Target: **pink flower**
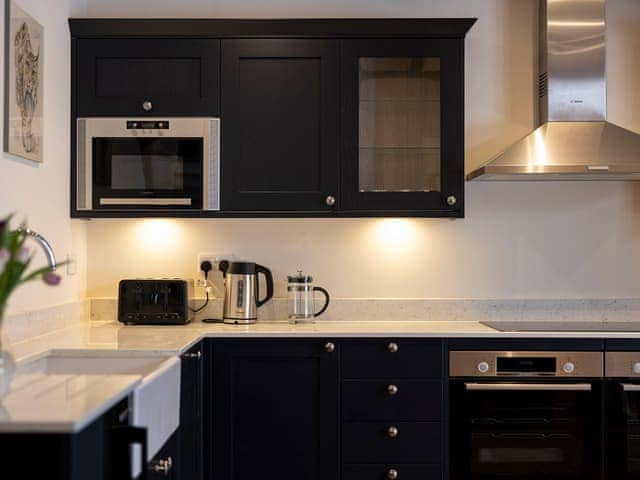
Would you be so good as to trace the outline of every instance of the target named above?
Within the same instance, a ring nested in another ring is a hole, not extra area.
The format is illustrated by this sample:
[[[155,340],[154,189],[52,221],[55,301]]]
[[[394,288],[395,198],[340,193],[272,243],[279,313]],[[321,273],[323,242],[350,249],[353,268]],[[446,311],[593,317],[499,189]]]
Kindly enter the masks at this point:
[[[29,256],[30,250],[26,247],[21,247],[18,251],[16,255],[16,260],[20,263],[25,263],[29,260]]]
[[[3,248],[1,249],[0,250],[0,273],[1,275],[4,271],[5,267],[10,257],[10,254],[8,250],[9,249]]]
[[[61,277],[53,272],[48,271],[50,272],[45,272],[42,277],[43,277],[43,281],[48,285],[50,286],[54,286],[58,285],[61,281]]]

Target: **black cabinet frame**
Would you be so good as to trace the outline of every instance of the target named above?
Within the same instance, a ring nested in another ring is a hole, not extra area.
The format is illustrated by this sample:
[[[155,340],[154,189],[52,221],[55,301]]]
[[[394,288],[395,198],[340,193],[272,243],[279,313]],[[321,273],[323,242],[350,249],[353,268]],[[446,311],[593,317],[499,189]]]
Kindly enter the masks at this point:
[[[476,20],[472,18],[448,19],[173,19],[70,19],[71,41],[71,216],[76,218],[209,217],[464,217],[464,37]],[[154,56],[148,49],[153,42],[176,44],[161,53],[169,57],[189,56],[187,49],[204,60],[203,82],[212,93],[196,105],[168,99],[156,101],[151,114],[189,116],[222,114],[222,211],[129,209],[125,211],[80,211],[76,208],[75,179],[76,121],[78,116],[113,116],[131,104],[137,107],[140,99],[107,102],[87,102],[95,85],[95,75],[82,59],[93,56],[86,46],[98,46],[98,53],[108,54],[101,45],[119,45],[118,50]],[[366,52],[372,55],[400,56],[438,54],[443,60],[441,103],[442,192],[398,193],[359,193],[357,187],[357,126],[357,111],[353,108],[357,93],[357,70],[354,76],[354,56]],[[279,191],[236,191],[235,184],[238,132],[231,130],[238,124],[233,105],[237,74],[234,70],[239,54],[308,56],[322,58],[321,87],[323,97],[317,189],[292,190],[288,187]],[[446,203],[449,196],[456,197],[455,206]],[[333,205],[327,205],[327,196],[336,198]],[[335,105],[324,98],[336,98]]]
[[[386,40],[368,39],[364,40],[343,40],[342,57],[342,147],[342,194],[344,198],[344,206],[347,210],[400,211],[419,211],[422,216],[464,217],[464,52],[462,41],[435,39],[400,39]],[[359,132],[358,105],[359,101],[358,60],[365,57],[430,57],[439,58],[441,67],[440,94],[440,145],[441,153],[440,170],[442,179],[441,192],[359,192],[359,159],[358,142]],[[447,198],[452,196],[457,200],[453,206],[447,205]]]

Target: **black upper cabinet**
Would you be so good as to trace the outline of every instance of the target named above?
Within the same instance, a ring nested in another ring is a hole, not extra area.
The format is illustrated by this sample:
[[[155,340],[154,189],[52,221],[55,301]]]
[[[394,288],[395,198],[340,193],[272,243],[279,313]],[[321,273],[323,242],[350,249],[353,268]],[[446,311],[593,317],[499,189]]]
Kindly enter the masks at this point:
[[[329,210],[338,207],[339,159],[338,137],[339,123],[339,42],[331,40],[269,39],[222,40],[222,186],[223,210],[286,211]]]
[[[219,65],[220,41],[213,39],[110,39],[83,39],[77,43],[76,67],[77,71],[77,116],[169,116],[219,116]]]
[[[221,118],[220,210],[169,209],[77,211],[72,204],[72,216],[121,217],[162,216],[213,217],[372,217],[381,216],[464,217],[464,37],[476,19],[127,19],[70,19],[72,60],[71,151],[75,157],[76,118],[87,116],[200,116]]]
[[[212,345],[213,354],[211,360],[212,377],[207,380],[213,387],[206,405],[212,411],[211,442],[207,442],[204,458],[210,463],[207,478],[218,480],[254,480],[260,478],[286,480],[327,480],[339,478],[339,350],[337,346],[327,348],[322,340],[262,340],[218,341]]]
[[[342,54],[343,151],[342,156],[342,207],[347,210],[368,211],[422,212],[423,216],[443,216],[462,217],[464,213],[464,76],[463,39],[431,39],[344,40]]]

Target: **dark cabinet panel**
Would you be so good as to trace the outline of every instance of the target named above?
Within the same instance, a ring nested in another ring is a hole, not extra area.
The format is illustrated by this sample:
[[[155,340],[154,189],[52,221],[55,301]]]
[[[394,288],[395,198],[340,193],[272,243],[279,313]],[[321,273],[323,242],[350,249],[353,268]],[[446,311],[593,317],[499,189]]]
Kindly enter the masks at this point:
[[[425,381],[401,380],[391,380],[387,381],[379,380],[347,380],[342,383],[342,416],[345,421],[358,420],[394,420],[417,421],[440,421],[442,416],[443,402],[443,386],[441,380]]]
[[[342,110],[343,114],[342,165],[342,208],[347,210],[396,211],[421,211],[426,216],[447,216],[462,217],[464,213],[464,81],[463,39],[390,39],[344,40],[342,52]]]
[[[338,169],[339,79],[338,68],[339,44],[334,40],[261,39],[257,40],[226,40],[222,42],[222,111],[223,149],[222,158],[223,208],[227,210],[283,211],[326,210],[337,207],[338,203],[327,205],[327,196],[338,198]]]
[[[339,478],[338,408],[339,402],[338,384],[339,350],[327,351],[320,340],[296,340],[289,341],[254,341],[218,342],[214,344],[211,367],[213,389],[206,407],[212,409],[211,442],[206,448],[205,457],[210,459],[209,478],[220,480],[253,480],[257,478],[275,478],[283,480],[319,480]]]
[[[170,39],[148,39],[82,39],[77,42],[77,55],[75,66],[77,73],[77,116],[169,116],[219,116],[219,68],[220,40]]]
[[[180,410],[180,422],[178,439],[179,459],[178,471],[180,480],[201,480],[203,473],[203,425],[202,404],[203,387],[202,383],[203,367],[203,358],[202,345],[199,343],[181,356],[181,387]]]
[[[0,457],[3,463],[3,478],[62,480],[117,480],[131,477],[129,468],[130,456],[129,446],[140,441],[146,441],[146,430],[126,425],[127,420],[128,404],[127,400],[123,400],[99,417],[78,433],[0,433]]]
[[[377,339],[375,340],[364,340],[348,342],[343,345],[342,366],[342,374],[344,378],[441,378],[443,374],[443,349],[441,340]]]
[[[342,458],[344,463],[372,463],[387,462],[410,463],[426,463],[439,464],[442,460],[442,432],[440,423],[422,422],[357,422],[343,424]],[[396,429],[395,434],[391,434],[391,429]]]

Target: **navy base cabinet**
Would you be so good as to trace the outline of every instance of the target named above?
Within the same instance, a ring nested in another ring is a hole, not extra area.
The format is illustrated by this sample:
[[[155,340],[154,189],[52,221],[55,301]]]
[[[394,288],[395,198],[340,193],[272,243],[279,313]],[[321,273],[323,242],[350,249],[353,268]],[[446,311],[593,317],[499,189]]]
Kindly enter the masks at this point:
[[[370,479],[375,480],[415,479],[428,480],[442,480],[445,469],[445,422],[444,348],[441,340],[419,339],[358,339],[346,341],[342,344],[341,416],[342,420],[342,480]]]
[[[178,469],[180,480],[202,480],[203,453],[203,426],[202,403],[203,387],[202,383],[203,373],[203,364],[204,360],[201,343],[198,343],[181,356],[181,387],[180,410],[180,423],[178,437],[179,462]]]
[[[130,445],[137,443],[146,443],[146,430],[129,426],[127,422],[128,402],[124,400],[80,431],[75,433],[4,433],[0,435],[0,457],[3,463],[3,478],[62,480],[119,480],[130,476]]]
[[[210,480],[254,480],[259,478],[285,480],[331,480],[339,478],[339,350],[337,344],[319,339],[296,339],[292,340],[263,340],[219,341],[211,344],[211,402],[207,402],[212,413],[211,424],[211,441],[205,452]]]

